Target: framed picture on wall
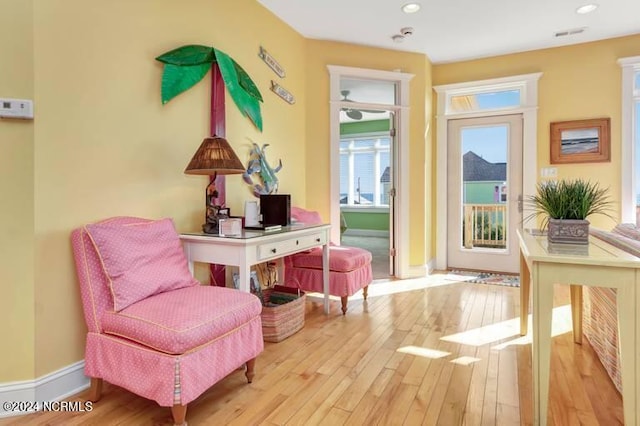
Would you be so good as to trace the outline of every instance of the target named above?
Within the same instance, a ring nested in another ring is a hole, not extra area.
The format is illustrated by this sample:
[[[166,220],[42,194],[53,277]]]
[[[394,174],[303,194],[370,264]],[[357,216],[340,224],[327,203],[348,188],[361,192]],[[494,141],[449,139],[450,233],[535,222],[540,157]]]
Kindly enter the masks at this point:
[[[601,162],[606,162],[610,161],[610,118],[598,118],[596,119],[577,120],[558,122],[552,122],[550,126],[550,164],[556,164]]]

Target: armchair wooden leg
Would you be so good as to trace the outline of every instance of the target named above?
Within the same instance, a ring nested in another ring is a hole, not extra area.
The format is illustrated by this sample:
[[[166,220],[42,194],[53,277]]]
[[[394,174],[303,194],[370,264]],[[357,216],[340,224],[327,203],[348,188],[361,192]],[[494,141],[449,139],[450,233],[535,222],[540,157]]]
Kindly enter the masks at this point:
[[[341,298],[341,302],[342,306],[341,308],[343,315],[345,315],[347,311],[348,296],[342,296]]]
[[[187,405],[176,404],[171,407],[171,411],[174,423],[175,426],[186,426],[186,417]]]
[[[253,378],[255,374],[255,363],[256,359],[254,358],[252,359],[247,361],[246,364],[246,370],[245,375],[248,381],[248,383],[252,383]]]
[[[363,299],[366,300],[368,295],[368,285],[363,288]]]
[[[103,383],[103,379],[101,378],[91,378],[90,387],[88,398],[89,401],[96,402],[101,398],[102,387]]]

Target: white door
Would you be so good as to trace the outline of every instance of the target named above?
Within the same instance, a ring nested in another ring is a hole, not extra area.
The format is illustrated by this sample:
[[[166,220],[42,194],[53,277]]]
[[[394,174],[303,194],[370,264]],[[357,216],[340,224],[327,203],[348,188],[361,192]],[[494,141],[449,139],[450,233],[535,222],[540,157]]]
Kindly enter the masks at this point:
[[[522,114],[448,120],[448,194],[447,265],[449,269],[465,269],[517,273],[519,269],[519,262],[516,229],[521,226],[522,218]]]

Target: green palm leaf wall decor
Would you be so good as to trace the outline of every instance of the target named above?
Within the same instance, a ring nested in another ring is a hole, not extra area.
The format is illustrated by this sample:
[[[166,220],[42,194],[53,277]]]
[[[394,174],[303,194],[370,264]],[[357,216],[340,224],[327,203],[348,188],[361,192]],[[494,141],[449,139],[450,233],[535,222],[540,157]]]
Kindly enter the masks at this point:
[[[243,115],[248,117],[258,129],[262,132],[262,121],[260,104],[263,100],[261,93],[244,69],[225,53],[215,48],[199,45],[186,45],[160,55],[156,59],[164,64],[161,91],[162,103],[165,104],[176,96],[192,87],[202,79],[211,68],[212,64],[217,63],[226,87],[233,100]]]

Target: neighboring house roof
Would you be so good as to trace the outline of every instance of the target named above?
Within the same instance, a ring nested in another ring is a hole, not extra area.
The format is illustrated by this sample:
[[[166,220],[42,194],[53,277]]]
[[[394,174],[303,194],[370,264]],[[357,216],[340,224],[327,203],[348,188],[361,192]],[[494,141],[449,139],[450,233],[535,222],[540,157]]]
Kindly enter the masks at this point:
[[[471,151],[469,151],[463,155],[463,181],[467,182],[472,181],[506,181],[506,163],[490,163],[478,155]]]
[[[390,168],[388,165],[384,170],[382,174],[380,179],[380,183],[389,183],[390,181]]]

